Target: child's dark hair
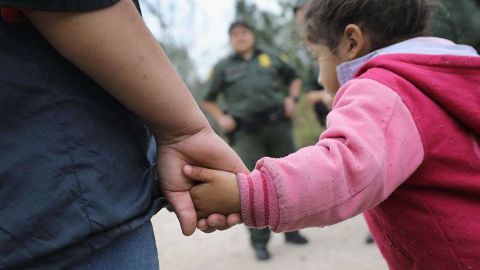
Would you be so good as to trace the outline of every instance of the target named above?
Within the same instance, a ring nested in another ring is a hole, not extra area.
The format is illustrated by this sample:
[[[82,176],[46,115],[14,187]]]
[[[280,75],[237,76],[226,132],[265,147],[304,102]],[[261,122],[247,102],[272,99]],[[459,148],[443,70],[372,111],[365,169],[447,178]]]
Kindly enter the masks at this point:
[[[355,24],[368,34],[371,39],[373,50],[388,46],[403,40],[423,35],[425,33],[433,3],[431,0],[312,0],[309,5],[305,17],[305,33],[308,41],[315,44],[323,44],[328,46],[332,50],[337,47],[344,32],[345,28],[348,24]]]

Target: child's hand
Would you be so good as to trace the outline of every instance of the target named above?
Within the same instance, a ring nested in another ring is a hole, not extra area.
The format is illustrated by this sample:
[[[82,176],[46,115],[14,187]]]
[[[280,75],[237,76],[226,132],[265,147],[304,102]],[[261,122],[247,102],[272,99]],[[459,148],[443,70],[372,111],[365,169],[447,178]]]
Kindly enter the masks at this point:
[[[188,165],[183,168],[184,175],[193,180],[200,181],[190,189],[190,194],[194,203],[198,218],[203,218],[215,213],[219,213],[227,215],[234,213],[240,213],[240,194],[236,176],[235,174],[223,171],[209,169],[198,167],[193,167]]]

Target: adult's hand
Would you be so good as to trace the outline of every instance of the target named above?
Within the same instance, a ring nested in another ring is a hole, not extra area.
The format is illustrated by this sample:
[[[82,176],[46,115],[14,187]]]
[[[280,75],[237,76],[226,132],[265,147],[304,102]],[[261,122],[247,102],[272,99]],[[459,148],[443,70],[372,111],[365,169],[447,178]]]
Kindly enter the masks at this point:
[[[307,99],[309,103],[314,104],[321,102],[325,104],[329,109],[332,109],[333,103],[333,99],[331,95],[325,90],[317,91],[319,90],[313,90],[307,94]]]
[[[296,104],[295,100],[291,97],[286,97],[284,101],[285,115],[287,118],[293,118],[296,108]]]
[[[166,140],[157,139],[157,145],[158,151],[157,164],[161,180],[162,191],[172,206],[180,222],[183,234],[190,235],[194,232],[197,226],[197,217],[193,203],[189,193],[190,188],[195,184],[183,175],[182,168],[187,164],[200,166],[233,172],[248,172],[248,170],[235,152],[219,137],[214,132],[209,126],[205,128],[176,137],[170,138]],[[216,229],[223,230],[241,222],[239,214],[230,215],[229,217],[218,214],[214,214],[207,219],[200,222],[199,228],[206,232],[210,232]]]
[[[231,132],[235,130],[237,126],[237,124],[234,118],[231,116],[227,114],[225,114],[219,118],[218,123],[220,127],[223,131],[227,133]]]
[[[307,97],[307,101],[311,104],[314,104],[319,102],[323,102],[324,95],[324,91],[318,91],[315,90],[308,92],[306,96]]]

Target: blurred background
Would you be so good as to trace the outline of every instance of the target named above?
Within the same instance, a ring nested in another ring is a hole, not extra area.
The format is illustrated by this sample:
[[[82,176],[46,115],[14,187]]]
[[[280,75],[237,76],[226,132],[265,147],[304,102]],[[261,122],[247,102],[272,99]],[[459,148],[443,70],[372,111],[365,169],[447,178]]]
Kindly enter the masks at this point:
[[[228,32],[229,25],[235,20],[240,19],[255,26],[255,34],[258,45],[288,56],[288,63],[295,68],[301,77],[309,71],[305,70],[309,65],[309,56],[300,40],[296,31],[293,15],[294,0],[226,0],[218,1],[196,0],[142,0],[141,4],[144,18],[148,26],[162,45],[174,65],[187,84],[194,96],[199,97],[204,90],[208,75],[214,64],[232,52],[229,45]],[[294,127],[295,139],[298,147],[310,145],[316,141],[322,129],[316,120],[311,106],[302,98],[298,104]],[[214,120],[211,124],[215,127]]]

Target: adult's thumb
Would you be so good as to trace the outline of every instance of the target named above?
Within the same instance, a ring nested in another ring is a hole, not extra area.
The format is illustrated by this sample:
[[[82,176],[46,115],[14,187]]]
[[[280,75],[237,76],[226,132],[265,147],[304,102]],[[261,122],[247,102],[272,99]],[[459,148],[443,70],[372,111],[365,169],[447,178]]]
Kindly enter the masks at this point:
[[[165,195],[171,206],[172,206],[181,226],[182,232],[185,236],[190,236],[195,232],[197,224],[197,217],[193,202],[190,195],[188,191],[182,192],[167,192]]]

